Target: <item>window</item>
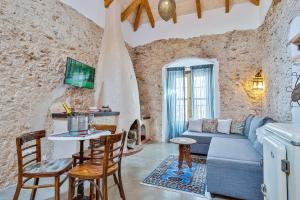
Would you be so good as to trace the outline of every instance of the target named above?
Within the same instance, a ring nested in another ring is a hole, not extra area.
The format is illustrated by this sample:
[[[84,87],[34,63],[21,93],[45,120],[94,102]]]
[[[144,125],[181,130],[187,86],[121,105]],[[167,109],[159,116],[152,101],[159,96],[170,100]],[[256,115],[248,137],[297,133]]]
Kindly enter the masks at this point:
[[[213,65],[204,66],[201,66],[191,67],[193,69],[191,71],[190,68],[185,68],[184,79],[184,97],[181,93],[180,81],[179,77],[177,81],[176,96],[176,101],[178,102],[176,108],[176,113],[179,114],[181,110],[185,110],[185,120],[188,121],[188,119],[193,118],[197,119],[202,118],[213,118],[214,114],[213,91],[214,91],[213,86]],[[179,119],[179,115],[175,118]]]
[[[188,68],[183,67],[169,68],[167,70],[166,93],[166,104],[167,120],[168,124],[167,126],[169,134],[169,139],[176,137],[183,133],[186,128],[186,123],[189,118],[214,118],[214,92],[213,69],[213,65],[212,64],[208,65],[193,66]]]

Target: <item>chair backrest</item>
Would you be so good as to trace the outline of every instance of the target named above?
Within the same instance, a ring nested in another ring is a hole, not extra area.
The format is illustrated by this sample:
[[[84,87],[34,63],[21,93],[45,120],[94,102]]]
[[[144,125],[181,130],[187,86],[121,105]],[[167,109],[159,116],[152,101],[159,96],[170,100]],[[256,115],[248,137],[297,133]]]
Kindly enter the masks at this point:
[[[117,126],[115,125],[103,125],[93,124],[94,129],[98,130],[109,131],[112,133],[110,134],[115,134],[116,132]],[[93,144],[95,148],[98,148],[104,145],[103,140],[99,139],[94,139],[91,141],[90,142],[89,148],[91,148],[92,144],[92,142],[93,140]]]
[[[97,130],[106,130],[111,132],[111,134],[115,134],[117,127],[116,125],[103,125],[93,124],[93,127]]]
[[[37,162],[41,162],[41,138],[45,137],[45,130],[39,130],[41,131],[29,132],[31,133],[26,133],[16,138],[17,155],[18,159],[18,169],[19,173],[23,173],[23,171],[24,167],[28,166]]]
[[[101,165],[103,166],[103,173],[106,174],[108,169],[115,166],[119,165],[120,168],[123,152],[126,135],[126,131],[123,132],[118,134],[103,136],[102,135],[101,140],[102,140],[104,145],[104,149],[95,149],[93,144],[92,142],[91,157],[91,162],[92,164]]]

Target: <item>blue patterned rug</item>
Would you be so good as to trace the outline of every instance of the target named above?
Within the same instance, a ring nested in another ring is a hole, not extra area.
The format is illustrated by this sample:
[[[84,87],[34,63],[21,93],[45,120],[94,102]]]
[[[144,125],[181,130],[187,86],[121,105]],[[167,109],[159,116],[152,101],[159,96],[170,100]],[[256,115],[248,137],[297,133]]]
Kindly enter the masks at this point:
[[[191,193],[203,196],[205,195],[206,187],[206,160],[200,157],[196,156],[192,156],[192,168],[190,169],[184,161],[183,166],[181,170],[178,170],[178,155],[171,155],[166,159],[147,177],[146,177],[142,183],[143,184],[160,188],[169,190],[173,190],[183,192]]]

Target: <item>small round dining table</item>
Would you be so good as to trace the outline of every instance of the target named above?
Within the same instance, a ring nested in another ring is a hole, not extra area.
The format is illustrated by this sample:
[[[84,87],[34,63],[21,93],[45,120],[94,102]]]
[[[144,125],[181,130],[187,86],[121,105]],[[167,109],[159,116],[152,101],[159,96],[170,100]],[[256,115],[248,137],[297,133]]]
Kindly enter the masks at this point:
[[[102,131],[96,130],[90,131],[91,130],[87,131],[73,132],[59,133],[57,134],[55,133],[48,136],[48,140],[57,141],[79,141],[80,145],[79,156],[80,154],[79,164],[82,164],[84,161],[84,141],[93,139],[97,139],[101,137],[102,136],[109,135],[112,133],[109,131]],[[81,183],[79,184],[78,184],[76,200],[82,200],[89,199],[89,198],[84,196],[84,185],[85,184]]]

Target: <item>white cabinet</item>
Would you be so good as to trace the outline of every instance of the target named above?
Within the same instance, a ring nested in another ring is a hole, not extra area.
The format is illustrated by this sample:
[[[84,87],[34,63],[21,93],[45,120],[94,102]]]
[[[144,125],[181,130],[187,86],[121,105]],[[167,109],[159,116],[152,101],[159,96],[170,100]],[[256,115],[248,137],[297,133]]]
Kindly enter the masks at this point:
[[[291,124],[275,123],[271,123],[266,125],[266,135],[263,140],[264,158],[264,183],[262,186],[262,190],[265,195],[265,200],[300,200],[300,190],[299,192],[300,184],[300,124]]]

